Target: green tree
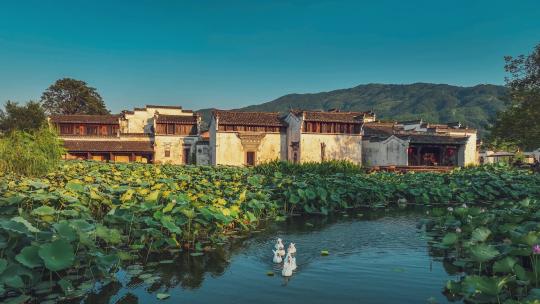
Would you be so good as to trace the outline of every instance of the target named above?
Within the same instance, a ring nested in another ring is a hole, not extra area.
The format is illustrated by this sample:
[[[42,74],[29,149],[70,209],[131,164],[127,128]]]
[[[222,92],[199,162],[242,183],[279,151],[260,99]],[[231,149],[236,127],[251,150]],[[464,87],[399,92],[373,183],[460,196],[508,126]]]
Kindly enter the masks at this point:
[[[15,130],[22,130],[29,131],[38,129],[44,125],[46,120],[46,116],[44,111],[39,102],[31,101],[23,105],[20,105],[16,102],[8,101],[5,105],[4,110],[0,109],[0,131],[7,133],[7,132]]]
[[[503,142],[513,144],[526,150],[535,149],[540,147],[540,43],[534,49],[532,53],[527,56],[521,55],[517,57],[513,57],[509,56],[505,57],[506,64],[505,69],[509,74],[506,81],[511,99],[509,107],[506,110],[499,113],[491,130],[491,142]]]
[[[41,96],[41,103],[47,114],[109,114],[109,113],[102,98],[96,90],[95,88],[88,86],[86,82],[70,78],[64,78],[58,80],[48,88]]]

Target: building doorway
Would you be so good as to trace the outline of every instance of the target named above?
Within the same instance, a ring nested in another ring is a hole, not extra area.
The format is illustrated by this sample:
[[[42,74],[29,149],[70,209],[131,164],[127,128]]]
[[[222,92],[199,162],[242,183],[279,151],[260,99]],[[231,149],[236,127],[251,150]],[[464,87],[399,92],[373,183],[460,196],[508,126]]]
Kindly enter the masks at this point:
[[[188,148],[184,148],[183,151],[183,163],[185,164],[189,164],[189,158],[190,150],[192,149]]]
[[[255,152],[251,151],[247,151],[249,152],[246,152],[246,165],[249,166],[254,166],[255,164]]]

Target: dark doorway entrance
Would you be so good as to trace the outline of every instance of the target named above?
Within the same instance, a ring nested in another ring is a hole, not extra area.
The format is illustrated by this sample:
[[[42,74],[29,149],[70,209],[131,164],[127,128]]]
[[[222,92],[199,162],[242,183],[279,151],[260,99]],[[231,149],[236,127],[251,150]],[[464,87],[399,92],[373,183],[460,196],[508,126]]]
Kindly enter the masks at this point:
[[[249,151],[251,152],[246,152],[246,165],[250,166],[254,166],[255,164],[255,152]]]

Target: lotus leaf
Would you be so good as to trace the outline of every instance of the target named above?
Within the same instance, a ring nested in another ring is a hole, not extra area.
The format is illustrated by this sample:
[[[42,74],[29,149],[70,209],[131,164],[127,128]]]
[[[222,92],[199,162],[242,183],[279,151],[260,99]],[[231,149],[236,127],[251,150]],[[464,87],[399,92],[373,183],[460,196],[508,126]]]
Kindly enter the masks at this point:
[[[56,210],[53,208],[49,206],[40,206],[32,211],[32,214],[40,216],[44,216],[53,215],[56,213]]]
[[[66,221],[62,221],[60,222],[53,225],[53,226],[57,233],[61,238],[63,238],[69,242],[72,242],[76,240],[78,235],[76,230],[70,226],[70,224]]]
[[[484,242],[490,236],[491,232],[488,228],[484,227],[480,227],[475,229],[474,230],[472,233],[471,240],[473,242]]]
[[[162,300],[166,299],[170,297],[170,295],[165,293],[158,293],[156,296],[156,297],[158,300]]]
[[[11,219],[12,221],[20,223],[24,225],[28,230],[29,231],[33,233],[37,233],[41,232],[40,230],[35,227],[29,222],[25,219],[19,216],[16,216]]]
[[[7,260],[6,260],[2,258],[1,260],[0,258],[0,274],[1,274],[6,270],[7,266]]]
[[[43,265],[43,262],[38,253],[39,247],[32,245],[31,245],[22,249],[21,251],[15,258],[18,262],[25,266],[29,268],[34,268],[39,267]]]
[[[73,180],[69,182],[68,182],[65,187],[67,189],[76,192],[84,192],[85,190],[84,184],[81,182],[77,180]]]
[[[455,233],[449,232],[451,233],[447,233],[443,238],[441,242],[443,246],[451,246],[456,243],[456,242],[458,239],[458,235]]]
[[[39,255],[44,262],[47,269],[54,271],[59,271],[67,268],[73,265],[75,258],[72,245],[63,239],[59,239],[52,242],[41,245],[38,251]]]
[[[174,220],[171,216],[163,216],[160,221],[163,226],[164,227],[173,233],[179,234],[181,233],[181,229],[177,226],[175,225]]]
[[[483,244],[478,244],[470,247],[470,251],[474,260],[478,262],[485,262],[490,260],[494,258],[500,254],[498,250],[493,247],[494,246]]]
[[[509,281],[509,277],[489,277],[473,275],[465,278],[464,282],[467,286],[473,290],[480,292],[487,295],[496,297],[506,285]]]
[[[96,226],[96,231],[95,229],[96,236],[104,240],[105,242],[113,244],[117,244],[121,242],[122,240],[121,232],[114,228],[110,229],[100,224]]]
[[[493,270],[494,272],[503,273],[509,273],[513,272],[514,267],[517,262],[515,258],[508,256],[504,258],[495,262],[493,266]]]

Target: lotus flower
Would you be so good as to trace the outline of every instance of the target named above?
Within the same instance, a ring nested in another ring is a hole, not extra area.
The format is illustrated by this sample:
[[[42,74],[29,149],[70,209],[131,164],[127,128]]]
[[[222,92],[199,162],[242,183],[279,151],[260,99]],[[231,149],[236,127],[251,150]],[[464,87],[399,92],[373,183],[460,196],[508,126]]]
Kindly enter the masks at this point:
[[[463,208],[467,208],[468,207],[466,203],[465,202],[462,206]]]
[[[538,244],[534,245],[532,248],[533,254],[537,255],[540,254],[540,245]]]
[[[448,207],[447,209],[450,213],[451,211],[452,213],[453,209],[452,207]]]
[[[457,227],[455,231],[457,232],[455,233],[461,233],[462,231],[460,227]]]

